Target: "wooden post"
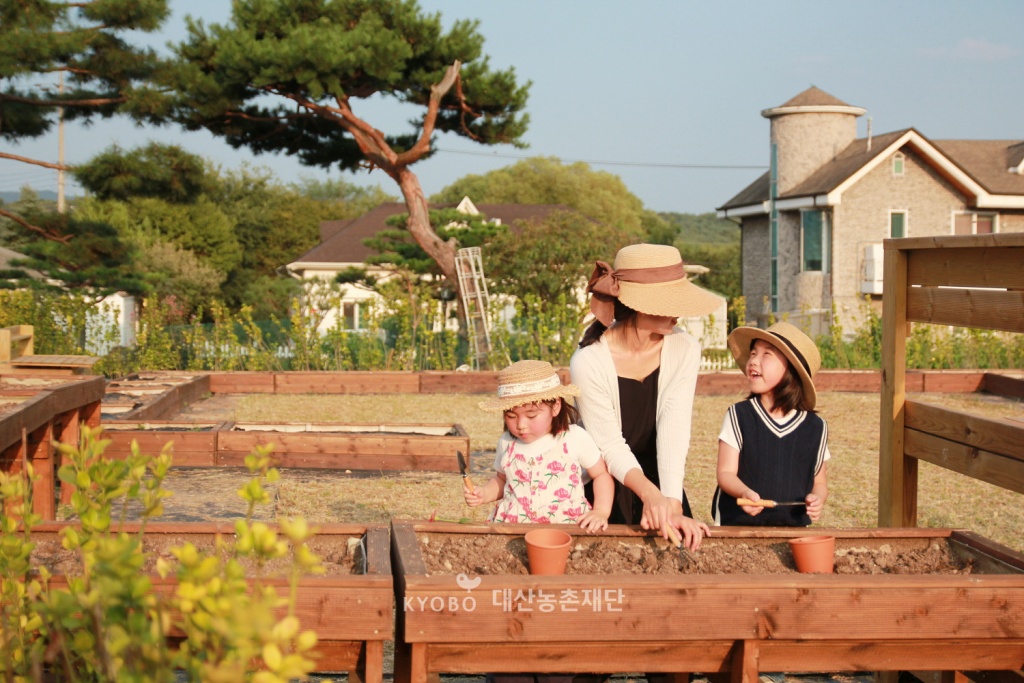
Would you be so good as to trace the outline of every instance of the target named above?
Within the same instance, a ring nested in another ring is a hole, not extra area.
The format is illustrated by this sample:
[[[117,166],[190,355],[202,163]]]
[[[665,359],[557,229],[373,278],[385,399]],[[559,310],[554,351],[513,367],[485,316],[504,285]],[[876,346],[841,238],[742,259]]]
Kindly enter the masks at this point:
[[[32,503],[33,511],[47,521],[52,521],[56,518],[54,461],[52,454],[53,420],[49,420],[35,431],[26,433],[24,455],[26,461],[31,463],[35,478],[32,483],[33,497]]]
[[[15,335],[13,339],[14,349],[14,357],[34,355],[34,327],[30,325],[19,325],[12,328]]]
[[[916,526],[917,460],[904,456],[904,419],[907,318],[906,314],[908,257],[907,252],[898,248],[896,240],[885,240],[883,305],[882,386],[880,417],[879,502],[878,525],[884,527]]]

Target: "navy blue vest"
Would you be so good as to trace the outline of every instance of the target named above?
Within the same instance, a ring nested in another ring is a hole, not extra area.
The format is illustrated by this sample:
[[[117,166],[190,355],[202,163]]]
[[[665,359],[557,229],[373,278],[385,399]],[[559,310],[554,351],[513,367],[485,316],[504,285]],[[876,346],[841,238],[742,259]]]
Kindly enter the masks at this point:
[[[778,423],[769,416],[757,397],[733,405],[727,413],[739,446],[738,478],[765,499],[780,501],[802,501],[812,490],[815,473],[820,469],[826,452],[827,424],[816,414],[798,410],[787,422]],[[712,515],[721,525],[808,526],[811,522],[804,506],[766,508],[756,516],[747,515],[737,504],[735,498],[716,487],[712,504]]]

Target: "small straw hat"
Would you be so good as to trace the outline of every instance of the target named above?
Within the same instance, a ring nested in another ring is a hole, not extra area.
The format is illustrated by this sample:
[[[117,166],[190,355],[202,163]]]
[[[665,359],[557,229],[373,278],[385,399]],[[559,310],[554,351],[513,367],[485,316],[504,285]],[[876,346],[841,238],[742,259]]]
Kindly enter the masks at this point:
[[[678,318],[704,316],[716,310],[721,304],[721,298],[714,294],[697,286],[687,279],[684,263],[677,248],[667,245],[637,244],[622,248],[616,255],[613,268],[603,261],[597,261],[586,290],[592,294],[590,307],[596,318],[607,327],[612,323],[615,299],[632,309],[645,314]]]
[[[578,396],[581,391],[573,384],[563,385],[559,376],[549,362],[534,360],[521,360],[500,371],[498,375],[498,389],[496,398],[479,402],[479,407],[483,410],[491,412],[503,412],[521,405],[559,398],[565,399]]]
[[[820,368],[821,362],[820,353],[815,343],[803,332],[792,324],[783,321],[775,323],[766,329],[751,327],[737,327],[728,336],[728,346],[741,370],[745,370],[750,354],[752,341],[760,339],[766,341],[780,350],[794,369],[801,381],[809,409],[813,409],[816,403],[816,392],[812,379]]]

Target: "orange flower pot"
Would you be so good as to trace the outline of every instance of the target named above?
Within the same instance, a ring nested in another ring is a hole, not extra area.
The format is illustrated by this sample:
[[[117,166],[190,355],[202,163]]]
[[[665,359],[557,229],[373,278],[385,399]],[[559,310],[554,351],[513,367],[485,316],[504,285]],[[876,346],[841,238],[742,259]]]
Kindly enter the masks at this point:
[[[567,533],[559,530],[546,528],[529,531],[525,535],[530,575],[557,575],[564,574],[571,546],[572,537]]]
[[[834,573],[835,536],[805,536],[789,540],[789,545],[798,571],[805,573]]]

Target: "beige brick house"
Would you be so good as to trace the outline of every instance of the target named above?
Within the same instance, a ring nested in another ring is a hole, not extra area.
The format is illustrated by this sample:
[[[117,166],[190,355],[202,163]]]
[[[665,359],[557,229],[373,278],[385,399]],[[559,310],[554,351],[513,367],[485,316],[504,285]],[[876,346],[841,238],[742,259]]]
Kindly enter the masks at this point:
[[[862,323],[865,298],[880,310],[882,287],[882,239],[893,237],[1024,231],[1024,140],[930,140],[913,128],[875,135],[856,138],[857,119],[867,110],[849,105],[813,86],[782,105],[761,112],[770,122],[770,170],[717,209],[718,216],[738,221],[742,231],[742,291],[747,300],[748,319],[763,323],[770,313],[807,324],[814,334],[825,330],[833,307],[844,330],[851,331]]]

